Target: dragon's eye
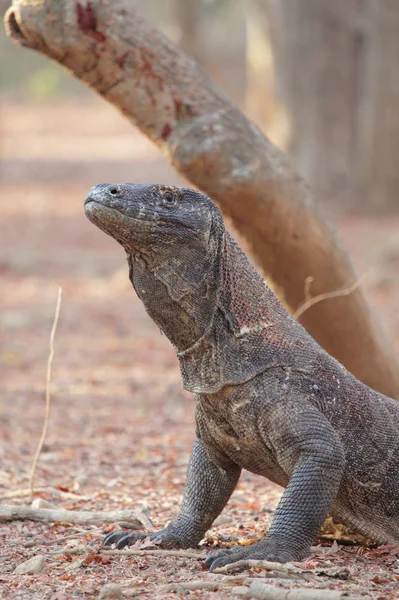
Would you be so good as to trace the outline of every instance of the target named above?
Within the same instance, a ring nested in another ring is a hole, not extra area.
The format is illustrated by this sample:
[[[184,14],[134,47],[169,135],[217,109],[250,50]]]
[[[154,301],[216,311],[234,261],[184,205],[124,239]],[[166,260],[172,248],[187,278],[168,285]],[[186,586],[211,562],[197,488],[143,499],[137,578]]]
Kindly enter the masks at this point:
[[[162,196],[162,200],[163,204],[169,207],[176,205],[177,199],[177,195],[171,190],[167,190],[163,192]]]
[[[173,203],[174,201],[174,195],[173,193],[168,191],[169,192],[165,192],[164,196],[164,200],[168,203]]]

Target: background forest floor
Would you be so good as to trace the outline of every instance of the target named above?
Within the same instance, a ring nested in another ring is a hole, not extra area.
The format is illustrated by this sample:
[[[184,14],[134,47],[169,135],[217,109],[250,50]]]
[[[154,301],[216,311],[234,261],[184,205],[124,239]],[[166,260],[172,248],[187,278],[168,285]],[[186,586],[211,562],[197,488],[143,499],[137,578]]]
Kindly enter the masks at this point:
[[[181,389],[177,360],[170,345],[146,315],[129,282],[123,249],[88,222],[83,213],[83,200],[93,183],[122,181],[183,183],[150,143],[130,127],[112,108],[98,101],[55,105],[2,105],[2,157],[0,191],[0,437],[1,441],[0,502],[26,504],[29,500],[26,491],[33,456],[43,423],[45,372],[58,283],[64,289],[53,370],[53,396],[50,428],[36,477],[36,486],[46,489],[39,495],[61,508],[99,510],[145,507],[156,529],[175,516],[184,485],[186,465],[194,435],[192,397]],[[65,524],[45,525],[29,522],[16,522],[0,525],[0,597],[59,600],[97,598],[100,587],[113,581],[134,598],[174,598],[176,594],[163,592],[160,586],[169,582],[221,578],[203,571],[199,561],[192,558],[99,556],[102,537],[109,527],[69,527]],[[360,274],[371,269],[366,285],[376,309],[399,350],[399,216],[377,219],[354,217],[334,220]],[[309,567],[339,567],[335,578],[321,576],[307,580],[269,579],[274,585],[330,588],[365,594],[370,598],[398,598],[399,559],[392,548],[369,549],[340,546],[338,551],[324,556],[314,555],[305,563]],[[206,544],[229,543],[256,538],[266,530],[281,493],[281,488],[245,472],[218,525],[210,531]],[[39,575],[15,575],[15,567],[38,553],[46,557],[46,569]],[[191,591],[182,593],[194,598],[229,598],[230,592]],[[75,539],[84,554],[72,554]]]

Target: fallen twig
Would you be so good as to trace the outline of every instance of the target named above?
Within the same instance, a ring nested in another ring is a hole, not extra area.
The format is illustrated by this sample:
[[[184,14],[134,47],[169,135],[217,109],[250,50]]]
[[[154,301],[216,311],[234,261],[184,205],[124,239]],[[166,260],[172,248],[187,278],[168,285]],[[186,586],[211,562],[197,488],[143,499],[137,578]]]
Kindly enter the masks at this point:
[[[257,560],[250,559],[246,560],[240,560],[224,566],[216,568],[213,572],[217,574],[228,573],[234,570],[240,569],[259,568],[271,571],[275,571],[291,575],[301,575],[309,570],[300,569],[289,563],[284,564],[265,560]]]
[[[97,537],[102,538],[104,534],[100,529],[91,529],[87,530],[87,529],[82,530],[81,528],[74,527],[69,529],[73,530],[73,533],[65,534],[67,535],[61,536],[57,535],[56,540],[52,539],[48,540],[41,540],[40,545],[52,545],[55,543],[59,545],[67,541],[77,539],[84,537],[88,535],[99,536]]]
[[[56,509],[37,509],[26,506],[0,505],[0,522],[19,520],[29,520],[47,523],[62,522],[77,524],[96,525],[110,522],[127,521],[133,525],[138,529],[144,526],[150,531],[154,531],[154,528],[149,518],[140,510],[136,509],[132,510],[112,511],[97,512],[93,511],[75,511]]]
[[[91,497],[84,495],[80,495],[76,493],[72,492],[68,492],[52,487],[39,487],[34,489],[34,494],[46,493],[50,493],[61,497],[73,499],[83,501],[88,501],[92,499]],[[31,488],[22,488],[18,490],[13,490],[4,495],[0,496],[0,501],[2,501],[14,498],[20,498],[31,495]]]
[[[347,571],[347,567],[331,567],[303,568],[294,566],[292,563],[287,563],[283,564],[264,560],[242,560],[217,568],[213,571],[215,574],[226,573],[239,569],[247,569],[252,568],[263,569],[272,572],[282,573],[291,577],[293,576],[308,580],[307,579],[311,576],[317,577],[321,576],[334,577],[344,571]]]
[[[160,588],[163,592],[182,592],[188,590],[204,590],[212,592],[218,591],[221,587],[225,587],[227,585],[222,581],[214,581],[194,580],[196,581],[182,582],[178,582],[165,585]]]
[[[143,556],[147,555],[164,556],[172,556],[186,558],[205,559],[207,555],[203,553],[191,551],[181,550],[147,549],[138,550],[129,549],[127,550],[108,550],[102,551],[102,554],[107,555],[124,556],[122,555],[131,556]]]
[[[248,578],[243,581],[243,585],[238,586],[234,586],[238,581],[233,578],[226,578],[216,581],[212,581],[198,580],[186,582],[175,582],[159,587],[164,592],[174,592],[181,593],[185,591],[206,590],[206,591],[215,592],[227,587],[230,588],[229,592],[233,595],[245,598],[253,598],[259,600],[301,600],[360,600],[359,596],[349,596],[344,592],[320,589],[316,590],[307,588],[297,588],[290,590],[275,587],[266,583],[261,579]]]
[[[34,457],[30,477],[30,485],[31,499],[34,495],[34,480],[36,469],[40,455],[47,433],[49,424],[51,404],[51,372],[54,355],[54,340],[60,312],[62,293],[62,288],[58,286],[58,291],[57,300],[51,333],[50,334],[50,349],[47,364],[46,386],[45,401],[45,416],[41,436]]]
[[[205,559],[208,554],[199,552],[182,550],[152,549],[144,549],[106,550],[102,551],[102,554],[115,556],[126,555],[128,556],[153,555],[173,556],[186,558]],[[240,568],[239,563],[245,563],[254,562],[262,563],[262,565],[270,565],[270,570],[277,571],[291,577],[299,578],[303,579],[303,570],[299,569],[295,572],[296,567],[292,566],[287,568],[287,566],[279,563],[275,563],[267,561],[240,561],[214,570],[215,574],[230,572],[230,567]],[[322,552],[322,548],[312,547],[312,551]],[[259,565],[251,565],[255,567]]]
[[[160,590],[165,591],[172,591],[181,592],[187,590],[200,590],[217,591],[223,587],[232,586],[242,582],[248,584],[254,580],[241,575],[239,576],[229,576],[215,579],[212,581],[200,580],[175,582],[160,586]]]
[[[252,598],[258,600],[361,600],[361,596],[352,596],[343,591],[337,591],[322,589],[317,590],[306,588],[297,588],[289,590],[281,588],[277,588],[269,584],[265,584],[260,580],[253,580],[249,587],[243,586],[239,586],[231,588],[230,593],[234,596],[239,596],[243,598]]]

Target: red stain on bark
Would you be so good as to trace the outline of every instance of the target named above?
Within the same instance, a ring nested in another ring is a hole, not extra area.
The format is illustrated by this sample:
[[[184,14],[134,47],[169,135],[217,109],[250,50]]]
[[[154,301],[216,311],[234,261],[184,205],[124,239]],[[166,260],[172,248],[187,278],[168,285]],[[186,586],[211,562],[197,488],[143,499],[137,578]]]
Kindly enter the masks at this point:
[[[164,140],[166,140],[169,136],[171,134],[172,130],[171,126],[169,124],[165,124],[161,132],[161,138]]]
[[[88,31],[92,30],[96,31],[97,25],[97,20],[96,15],[90,1],[89,1],[85,7],[78,2],[76,6],[76,10],[78,23],[79,26],[82,31]]]
[[[166,83],[163,77],[157,74],[154,70],[154,62],[156,65],[156,58],[154,54],[146,49],[139,49],[137,58],[138,60],[138,72],[144,79],[144,86],[153,107],[156,105],[157,96],[157,92],[163,90]]]
[[[120,56],[117,60],[117,63],[120,68],[123,68],[125,64],[127,57],[129,53],[129,51],[126,51],[125,53]]]
[[[176,119],[178,119],[180,115],[180,113],[182,106],[182,102],[181,98],[175,98],[174,101],[175,109],[175,113]]]
[[[100,31],[96,31],[92,33],[92,34],[94,38],[101,42],[104,42],[106,39],[105,35],[101,32]]]
[[[97,30],[97,18],[94,10],[92,5],[90,1],[84,6],[78,2],[76,5],[76,12],[78,25],[81,30],[87,33],[99,41],[103,42],[106,38],[104,34]]]

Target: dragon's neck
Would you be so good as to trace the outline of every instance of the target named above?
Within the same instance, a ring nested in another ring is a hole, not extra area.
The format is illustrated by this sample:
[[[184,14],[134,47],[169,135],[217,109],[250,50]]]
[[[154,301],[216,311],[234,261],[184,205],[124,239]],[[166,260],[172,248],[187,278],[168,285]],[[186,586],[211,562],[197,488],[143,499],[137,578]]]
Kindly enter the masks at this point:
[[[142,259],[134,259],[130,256],[129,260],[130,272],[130,278],[137,294],[142,301],[149,315],[171,342],[178,353],[186,350],[194,345],[206,332],[210,324],[211,316],[209,308],[210,302],[210,291],[206,289],[206,285],[196,289],[194,294],[188,289],[186,294],[179,286],[175,286],[164,278],[161,271],[155,274]]]
[[[173,257],[159,265],[149,264],[145,258],[129,257],[130,278],[138,295],[143,302],[148,313],[175,347],[180,363],[184,387],[190,391],[206,393],[215,392],[225,385],[241,383],[250,379],[267,368],[280,365],[289,366],[300,326],[292,320],[265,282],[230,235],[225,233],[215,260],[201,265],[198,258],[200,277],[193,277],[193,271],[188,272],[186,262],[182,262],[182,270],[172,269]]]
[[[263,279],[234,240],[226,232],[225,236],[220,264],[220,277],[215,305],[212,311],[212,319],[207,330],[193,345],[183,352],[178,352],[184,387],[188,390],[199,393],[215,393],[225,385],[239,384],[251,379],[266,369],[283,366],[288,367],[292,365],[296,349],[304,338],[302,328],[291,318]]]

